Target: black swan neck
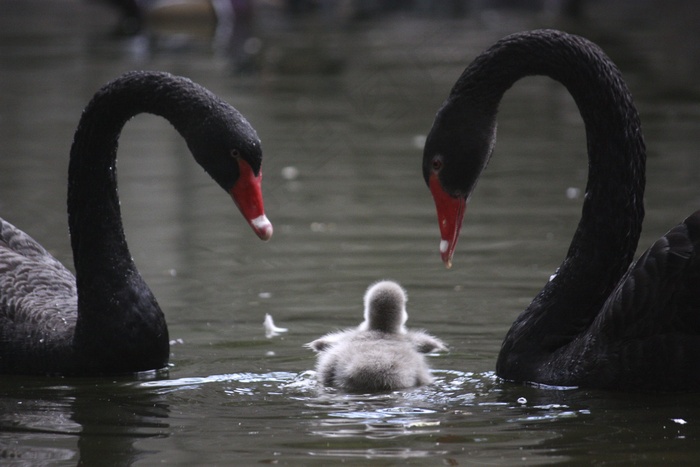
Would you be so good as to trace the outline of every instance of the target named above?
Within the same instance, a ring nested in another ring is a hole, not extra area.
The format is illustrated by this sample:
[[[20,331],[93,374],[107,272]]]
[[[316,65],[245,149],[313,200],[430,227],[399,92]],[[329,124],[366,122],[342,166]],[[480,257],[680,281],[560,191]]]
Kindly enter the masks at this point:
[[[122,76],[102,88],[87,106],[78,125],[70,155],[68,198],[69,223],[78,291],[78,318],[73,339],[76,371],[89,373],[110,372],[130,372],[163,367],[167,363],[169,351],[167,328],[163,314],[153,295],[134,265],[124,235],[117,191],[116,156],[120,133],[127,120],[140,113],[151,113],[166,118],[185,139],[190,147],[201,145],[222,117],[216,112],[224,112],[229,118],[234,110],[224,105],[210,92],[186,79],[164,73],[134,72]]]
[[[546,75],[562,83],[575,100],[585,124],[589,162],[588,180],[581,218],[565,259],[556,274],[516,321],[506,338],[497,366],[510,368],[503,359],[521,352],[547,354],[565,345],[588,326],[632,260],[639,237],[644,213],[643,198],[645,179],[645,148],[638,115],[629,92],[618,69],[597,46],[582,38],[555,31],[544,30],[510,36],[500,41],[476,59],[458,80],[446,105],[483,113],[487,119],[495,119],[498,105],[504,93],[520,78],[532,75]],[[542,337],[555,334],[556,338],[549,340]]]
[[[133,267],[123,231],[117,188],[116,157],[119,137],[123,127],[128,120],[141,113],[149,113],[165,117],[186,139],[200,126],[215,106],[215,96],[189,80],[163,73],[134,72],[121,77],[103,87],[86,107],[77,129],[71,150],[69,172],[68,207],[70,233],[78,282],[95,273],[93,269],[108,264],[129,269]]]

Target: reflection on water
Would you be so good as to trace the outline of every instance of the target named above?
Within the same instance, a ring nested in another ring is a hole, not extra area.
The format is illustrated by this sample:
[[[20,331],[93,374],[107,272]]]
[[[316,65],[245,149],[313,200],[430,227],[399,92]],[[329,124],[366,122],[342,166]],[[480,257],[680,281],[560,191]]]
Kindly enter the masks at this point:
[[[0,389],[2,409],[0,419],[0,441],[2,448],[0,458],[14,460],[21,465],[55,465],[61,461],[66,461],[68,465],[75,465],[78,460],[83,465],[130,465],[140,457],[141,451],[134,446],[138,439],[167,436],[170,427],[168,422],[169,404],[156,392],[139,390],[132,377],[122,381],[101,382],[94,379],[49,380],[41,378],[4,377]],[[155,377],[158,373],[152,372],[142,376]]]
[[[226,44],[205,35],[145,28],[134,36],[114,38],[115,13],[100,3],[71,0],[5,0],[0,29],[0,215],[31,234],[67,265],[71,264],[65,209],[67,157],[74,128],[84,105],[103,83],[130,68],[161,69],[189,76],[224,97],[246,115],[263,139],[266,207],[276,233],[269,243],[259,242],[240,219],[230,200],[193,162],[179,136],[162,119],[138,116],[123,129],[119,157],[120,195],[131,252],[165,311],[173,341],[170,370],[136,377],[71,379],[0,377],[0,460],[11,465],[111,465],[278,463],[326,465],[329,459],[423,464],[605,462],[657,464],[697,459],[700,413],[695,396],[620,395],[573,389],[514,386],[499,381],[492,373],[501,341],[512,320],[548,279],[564,255],[579,215],[586,174],[585,143],[578,110],[562,86],[537,77],[521,81],[508,93],[501,107],[497,151],[471,202],[451,272],[440,264],[434,208],[420,173],[421,145],[436,110],[469,59],[495,40],[514,31],[545,26],[567,29],[595,39],[621,66],[639,106],[649,151],[647,217],[640,246],[644,247],[700,205],[697,186],[699,114],[694,10],[684,1],[667,10],[651,2],[579,2],[584,12],[578,20],[538,6],[533,10],[489,7],[489,2],[456,2],[458,14],[428,2],[391,12],[286,11],[267,2],[255,2],[252,20],[235,29]],[[438,381],[430,387],[371,396],[351,396],[319,388],[311,371],[315,356],[301,345],[326,332],[355,325],[366,286],[382,277],[397,280],[408,290],[411,322],[449,343],[451,353],[430,359]],[[268,312],[287,333],[266,337],[262,322]]]
[[[436,371],[436,383],[429,387],[376,395],[349,395],[319,387],[312,372],[239,373],[170,379],[99,381],[95,380],[67,381],[52,386],[29,380],[23,381],[21,393],[13,381],[3,385],[3,402],[5,415],[0,423],[3,457],[28,462],[80,461],[81,465],[128,465],[138,462],[210,463],[235,458],[238,462],[299,461],[306,463],[331,458],[358,459],[440,459],[450,464],[465,456],[488,462],[539,462],[583,458],[595,460],[629,460],[629,448],[647,437],[658,440],[649,444],[641,457],[651,462],[669,459],[663,439],[683,441],[697,435],[691,424],[700,414],[692,396],[654,397],[507,385],[500,383],[491,371],[479,374],[453,371]],[[612,443],[611,452],[592,450],[601,443]],[[676,452],[677,460],[693,455]],[[260,438],[269,444],[260,447]]]

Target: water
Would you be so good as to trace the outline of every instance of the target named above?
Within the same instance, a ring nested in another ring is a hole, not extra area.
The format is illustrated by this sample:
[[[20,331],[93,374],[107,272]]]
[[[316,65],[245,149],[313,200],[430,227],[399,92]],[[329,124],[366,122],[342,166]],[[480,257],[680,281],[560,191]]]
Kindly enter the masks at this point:
[[[129,69],[160,69],[188,76],[219,94],[245,114],[264,140],[264,200],[276,234],[268,244],[256,239],[226,195],[193,162],[179,136],[161,119],[140,115],[126,126],[119,144],[120,195],[131,252],[166,313],[173,345],[169,371],[117,378],[47,378],[4,376],[0,379],[0,459],[7,465],[195,465],[276,463],[326,465],[331,462],[420,465],[691,462],[699,457],[700,405],[694,395],[628,395],[573,389],[524,387],[498,381],[493,371],[501,340],[517,313],[526,306],[563,258],[579,214],[586,167],[583,128],[572,100],[559,85],[539,77],[523,80],[508,93],[500,112],[497,151],[471,202],[452,270],[446,271],[440,262],[433,204],[420,172],[421,145],[435,112],[464,66],[481,50],[509,32],[544,26],[566,29],[595,39],[621,66],[639,106],[649,149],[647,215],[641,243],[644,247],[700,205],[698,142],[700,110],[694,45],[698,43],[692,8],[681,2],[670,12],[623,2],[611,11],[588,5],[583,20],[537,10],[483,10],[467,5],[465,17],[421,10],[385,13],[355,22],[328,8],[317,14],[290,16],[266,3],[259,6],[253,28],[236,34],[211,37],[207,28],[191,28],[186,36],[169,30],[128,39],[111,36],[116,18],[105,5],[88,1],[4,1],[0,27],[0,214],[41,241],[64,263],[71,264],[65,213],[67,154],[80,112],[99,85]],[[425,329],[449,343],[450,354],[429,358],[437,379],[433,386],[377,396],[350,396],[320,389],[313,378],[314,355],[301,346],[325,333],[360,322],[362,293],[371,282],[383,278],[397,279],[409,291],[409,325]],[[288,332],[267,339],[261,325],[267,312]]]

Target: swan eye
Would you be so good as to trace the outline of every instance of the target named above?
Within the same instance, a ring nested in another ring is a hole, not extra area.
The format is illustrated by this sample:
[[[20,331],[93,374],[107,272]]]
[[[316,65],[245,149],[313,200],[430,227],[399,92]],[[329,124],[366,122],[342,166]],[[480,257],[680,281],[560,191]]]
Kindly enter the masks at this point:
[[[240,151],[236,149],[233,149],[231,152],[231,157],[235,159],[237,159],[241,157]]]
[[[440,171],[441,170],[443,166],[443,162],[441,156],[437,156],[432,159],[431,165],[432,171],[436,173]]]

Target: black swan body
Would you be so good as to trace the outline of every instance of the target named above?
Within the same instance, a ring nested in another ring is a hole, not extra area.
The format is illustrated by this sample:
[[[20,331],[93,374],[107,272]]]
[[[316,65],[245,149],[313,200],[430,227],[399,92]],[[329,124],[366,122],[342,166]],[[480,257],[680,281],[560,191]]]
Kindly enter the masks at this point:
[[[207,90],[187,79],[158,72],[131,72],[121,76],[99,90],[85,109],[75,134],[70,156],[68,191],[69,224],[75,269],[75,277],[32,238],[0,218],[0,373],[81,375],[128,373],[162,368],[168,363],[169,343],[166,322],[154,296],[138,272],[129,252],[123,231],[116,182],[116,162],[117,142],[124,123],[137,114],[145,112],[165,117],[185,139],[195,159],[216,182],[230,194],[257,235],[265,241],[272,235],[272,227],[264,213],[260,182],[262,157],[260,142],[255,131],[240,113]]]
[[[449,268],[469,196],[490,157],[495,142],[497,109],[504,92],[523,76],[546,75],[562,83],[573,96],[585,124],[589,161],[588,180],[581,218],[566,257],[550,281],[518,317],[505,337],[497,362],[496,373],[506,380],[552,385],[640,391],[681,391],[700,390],[700,211],[695,212],[657,241],[632,265],[644,215],[645,149],[638,114],[619,70],[596,45],[582,38],[549,29],[509,35],[481,54],[464,71],[438,113],[424,148],[423,175],[435,199],[442,238],[440,248],[443,260]]]
[[[328,334],[305,345],[319,354],[316,368],[319,381],[325,385],[354,393],[368,393],[389,391],[419,386],[431,383],[433,379],[425,360],[424,353],[446,350],[445,344],[440,340],[422,331],[406,330],[405,323],[408,318],[405,306],[407,300],[405,291],[394,281],[381,281],[369,286],[364,297],[364,320],[358,327]]]

